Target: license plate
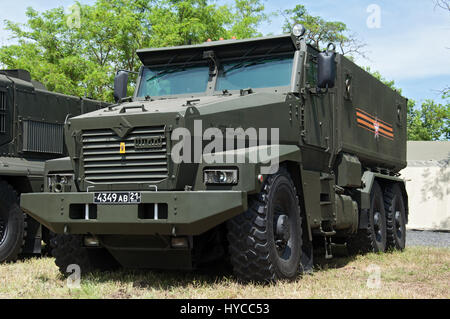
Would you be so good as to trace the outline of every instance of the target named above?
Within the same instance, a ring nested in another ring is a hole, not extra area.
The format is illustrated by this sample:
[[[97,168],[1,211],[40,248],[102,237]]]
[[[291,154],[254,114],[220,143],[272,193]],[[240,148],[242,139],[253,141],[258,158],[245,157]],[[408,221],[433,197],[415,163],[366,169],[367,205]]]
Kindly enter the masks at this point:
[[[97,204],[137,204],[141,203],[141,193],[139,192],[109,192],[105,193],[94,193],[94,203]]]

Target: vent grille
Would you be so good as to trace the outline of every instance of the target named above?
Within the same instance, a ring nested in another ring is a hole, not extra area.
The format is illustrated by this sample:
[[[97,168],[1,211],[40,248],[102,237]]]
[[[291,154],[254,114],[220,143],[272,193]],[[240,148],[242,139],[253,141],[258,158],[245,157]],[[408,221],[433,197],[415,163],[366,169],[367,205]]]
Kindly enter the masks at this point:
[[[6,133],[6,117],[7,105],[6,96],[5,92],[0,92],[0,133]]]
[[[6,96],[5,92],[0,92],[0,111],[6,111],[6,106],[7,102],[6,100]]]
[[[168,178],[167,147],[165,132],[165,126],[148,127],[136,128],[123,139],[118,136],[112,129],[100,129],[83,131],[82,139],[83,143],[82,149],[85,181],[95,183],[157,183]],[[135,148],[135,139],[152,139],[153,137],[162,141],[162,146],[158,148]],[[125,144],[125,153],[121,155],[121,151],[123,143]]]
[[[64,126],[61,124],[32,121],[27,120],[23,122],[23,152],[29,152],[46,153],[55,154],[63,154],[64,150]]]

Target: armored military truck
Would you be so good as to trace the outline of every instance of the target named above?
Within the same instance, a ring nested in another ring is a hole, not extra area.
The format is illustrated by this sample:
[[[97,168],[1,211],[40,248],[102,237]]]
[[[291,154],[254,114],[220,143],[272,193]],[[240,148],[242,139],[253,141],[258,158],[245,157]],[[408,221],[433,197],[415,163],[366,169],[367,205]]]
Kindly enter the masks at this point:
[[[53,253],[62,273],[71,264],[78,264],[83,272],[108,268],[117,264],[127,268],[191,269],[227,256],[237,277],[245,281],[270,281],[295,278],[304,271],[311,271],[314,243],[320,243],[327,258],[332,258],[334,245],[345,245],[353,252],[384,252],[389,249],[403,249],[405,245],[405,226],[408,216],[408,203],[404,180],[400,178],[399,171],[406,166],[406,100],[329,46],[323,53],[305,43],[303,27],[297,25],[291,34],[256,39],[215,41],[197,45],[139,50],[137,54],[142,62],[134,97],[125,97],[128,73],[118,72],[115,82],[115,96],[118,103],[102,110],[72,118],[65,125],[66,144],[70,157],[62,161],[47,161],[46,193],[22,195],[22,207],[31,216],[56,233]]]
[[[39,223],[22,212],[19,205],[19,194],[43,191],[44,164],[46,160],[64,156],[67,154],[64,144],[64,122],[69,117],[96,110],[107,105],[99,102],[50,92],[40,83],[32,80],[29,72],[24,70],[1,70],[0,75],[0,262],[9,261],[15,261],[20,254],[40,254],[42,239],[48,242],[49,231],[40,227]]]

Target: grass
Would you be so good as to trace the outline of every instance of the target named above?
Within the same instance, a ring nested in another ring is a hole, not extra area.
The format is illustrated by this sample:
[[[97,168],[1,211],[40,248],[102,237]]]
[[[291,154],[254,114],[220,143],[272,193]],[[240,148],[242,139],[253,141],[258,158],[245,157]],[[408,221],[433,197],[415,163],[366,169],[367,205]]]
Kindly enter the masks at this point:
[[[444,248],[411,247],[402,252],[395,252],[384,254],[373,254],[335,259],[328,262],[321,261],[312,275],[307,275],[293,282],[281,282],[269,285],[242,284],[235,280],[231,274],[220,274],[212,271],[200,272],[132,271],[123,270],[111,273],[95,274],[82,277],[80,289],[69,289],[65,278],[60,275],[52,258],[31,259],[16,263],[0,265],[0,298],[146,298],[171,299],[222,298],[228,299],[239,298],[261,299],[268,298],[438,298],[446,299],[450,298],[450,249]],[[370,288],[367,284],[374,275],[367,271],[372,268],[380,270],[380,285]]]

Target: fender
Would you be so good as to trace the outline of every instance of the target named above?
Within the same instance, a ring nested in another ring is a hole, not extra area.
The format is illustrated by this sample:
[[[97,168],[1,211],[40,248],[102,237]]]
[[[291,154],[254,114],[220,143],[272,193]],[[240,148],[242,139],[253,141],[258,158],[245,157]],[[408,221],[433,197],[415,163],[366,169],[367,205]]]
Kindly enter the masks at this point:
[[[250,194],[259,193],[263,184],[258,179],[259,175],[267,176],[276,173],[282,163],[288,162],[301,164],[301,156],[300,147],[293,145],[262,145],[253,147],[214,153],[215,154],[203,154],[203,161],[199,166],[195,186],[195,190],[205,190],[202,173],[205,168],[214,168],[235,167],[239,169],[239,178],[240,184],[233,188],[233,190],[241,190]],[[221,159],[215,162],[214,159]]]
[[[50,173],[65,172],[69,172],[73,171],[72,162],[70,158],[71,157],[66,157],[62,158],[53,160],[50,160],[45,163],[45,175],[47,175]]]
[[[0,175],[7,176],[13,176],[36,177],[42,177],[44,174],[44,161],[40,160],[36,161],[20,158],[14,157],[0,157]]]

